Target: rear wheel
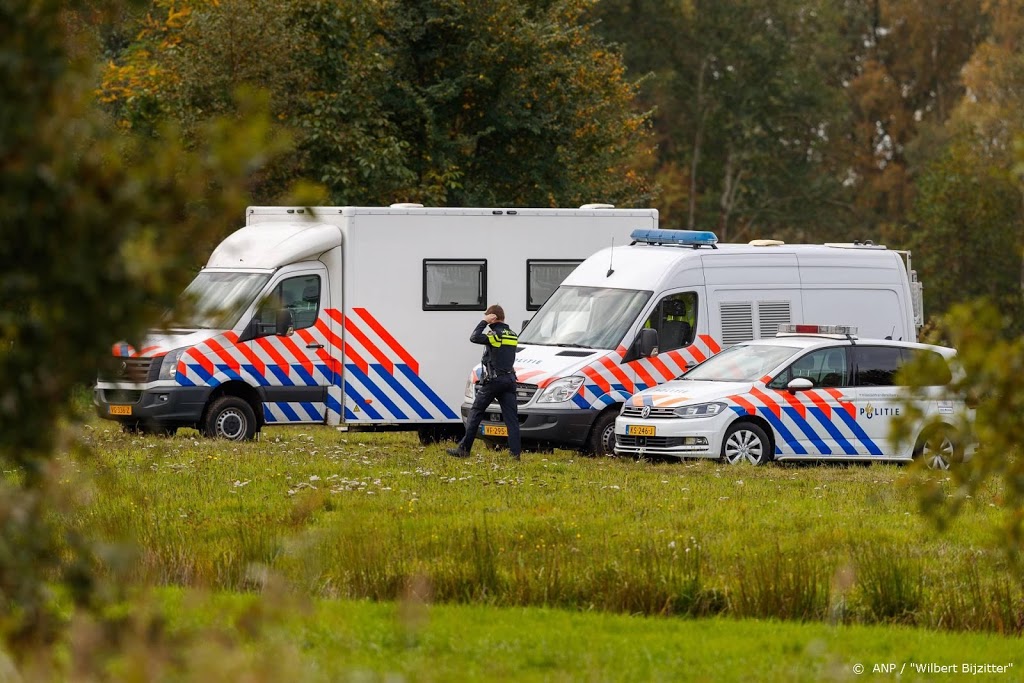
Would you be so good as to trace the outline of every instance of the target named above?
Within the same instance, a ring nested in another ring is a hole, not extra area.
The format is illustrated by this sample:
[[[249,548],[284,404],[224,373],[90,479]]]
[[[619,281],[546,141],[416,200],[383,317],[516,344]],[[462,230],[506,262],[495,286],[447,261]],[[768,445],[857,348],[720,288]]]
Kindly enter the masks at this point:
[[[928,468],[940,470],[948,470],[953,463],[962,462],[963,458],[963,453],[952,427],[942,426],[930,430],[921,436],[914,453],[915,459],[920,459]]]
[[[592,428],[587,444],[588,453],[598,457],[605,456],[614,456],[615,435],[614,428],[618,411],[613,409],[599,415]]]
[[[222,396],[214,401],[209,408],[203,423],[203,435],[212,438],[220,438],[236,441],[245,441],[253,439],[257,430],[257,426],[255,414],[251,406],[243,399],[232,396]]]
[[[767,435],[761,427],[751,422],[739,422],[731,425],[727,432],[722,446],[721,459],[724,463],[734,465],[745,461],[755,465],[764,465],[770,458],[770,441]]]

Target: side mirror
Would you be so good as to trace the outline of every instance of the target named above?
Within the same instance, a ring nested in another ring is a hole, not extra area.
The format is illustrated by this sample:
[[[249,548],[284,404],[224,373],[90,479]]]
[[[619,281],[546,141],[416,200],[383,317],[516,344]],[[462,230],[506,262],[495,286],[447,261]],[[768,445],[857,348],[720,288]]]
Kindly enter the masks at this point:
[[[805,391],[813,388],[813,383],[808,378],[798,377],[790,381],[787,385],[787,389],[791,394],[795,394],[798,391]]]
[[[639,332],[624,357],[622,362],[627,362],[656,355],[659,343],[657,330],[649,328],[643,328]]]
[[[292,314],[289,309],[281,309],[277,311],[275,334],[278,336],[291,336],[294,332],[294,322]]]

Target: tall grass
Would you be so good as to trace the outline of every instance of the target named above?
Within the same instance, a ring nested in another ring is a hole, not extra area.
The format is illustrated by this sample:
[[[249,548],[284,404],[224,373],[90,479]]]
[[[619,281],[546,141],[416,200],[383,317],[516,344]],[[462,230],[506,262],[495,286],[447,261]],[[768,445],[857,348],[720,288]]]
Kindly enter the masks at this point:
[[[581,458],[563,450],[513,463],[505,453],[481,449],[468,461],[449,459],[440,446],[423,447],[403,433],[342,433],[332,429],[267,429],[258,443],[241,444],[207,441],[186,430],[173,439],[122,435],[105,423],[89,422],[82,433],[93,454],[69,464],[81,472],[67,485],[92,488],[91,500],[66,521],[113,544],[131,543],[135,559],[123,568],[126,581],[248,591],[270,571],[310,596],[396,600],[418,581],[435,601],[549,607],[665,615],[723,615],[808,621],[915,624],[950,630],[1024,631],[1024,592],[991,549],[995,490],[978,497],[947,533],[939,535],[916,512],[916,498],[901,467],[729,467],[708,462],[653,464],[628,460]]]

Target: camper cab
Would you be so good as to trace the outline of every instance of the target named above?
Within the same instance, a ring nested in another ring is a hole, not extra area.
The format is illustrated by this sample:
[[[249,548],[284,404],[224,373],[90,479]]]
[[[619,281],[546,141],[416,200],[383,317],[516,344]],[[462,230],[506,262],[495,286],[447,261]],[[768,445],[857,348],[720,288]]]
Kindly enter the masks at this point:
[[[520,334],[516,366],[522,439],[529,446],[574,448],[598,454],[612,454],[614,445],[614,421],[622,404],[634,393],[667,382],[716,353],[741,342],[775,336],[780,325],[808,321],[857,325],[865,336],[913,342],[923,318],[920,284],[908,266],[909,254],[870,244],[789,245],[764,239],[747,244],[719,244],[713,232],[644,229],[632,232],[632,244],[600,250],[577,267],[561,284]],[[500,440],[505,431],[496,406],[481,425],[481,437]],[[471,374],[461,412],[467,417],[480,367]]]
[[[467,338],[489,303],[501,303],[512,320],[523,320],[539,308],[565,276],[590,254],[607,245],[627,243],[631,230],[657,228],[658,211],[585,206],[578,209],[426,208],[416,204],[385,207],[250,207],[245,225],[224,239],[184,294],[188,303],[140,345],[116,344],[93,392],[98,415],[145,432],[170,433],[180,427],[195,427],[208,436],[242,440],[252,438],[265,425],[331,425],[393,427],[418,430],[423,441],[462,432],[459,408],[464,392],[465,369],[479,358],[479,350]]]

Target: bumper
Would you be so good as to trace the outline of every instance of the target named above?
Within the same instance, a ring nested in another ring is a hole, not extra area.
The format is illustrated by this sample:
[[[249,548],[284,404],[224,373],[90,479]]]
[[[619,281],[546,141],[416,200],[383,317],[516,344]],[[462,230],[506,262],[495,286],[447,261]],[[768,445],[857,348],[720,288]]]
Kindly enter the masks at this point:
[[[520,408],[518,412],[520,425],[520,436],[523,441],[548,446],[556,446],[566,448],[578,448],[584,446],[599,412],[595,410],[572,409],[572,410]],[[485,426],[502,426],[500,407],[495,403],[488,407],[478,435],[482,436]],[[461,407],[461,412],[464,423],[468,421],[470,404],[465,402]]]
[[[616,420],[615,435],[615,452],[619,455],[643,456],[648,455],[669,456],[683,458],[718,458],[721,453],[721,443],[724,430],[721,425],[708,420],[646,420],[630,418],[620,418]],[[654,435],[646,436],[634,436],[626,434],[626,427],[635,425],[654,428]]]
[[[126,424],[143,423],[154,426],[173,427],[193,426],[199,423],[212,389],[208,387],[171,387],[147,389],[138,391],[110,390],[98,387],[94,391],[93,401],[98,416]],[[116,409],[129,410],[130,414],[112,414],[112,406]]]

